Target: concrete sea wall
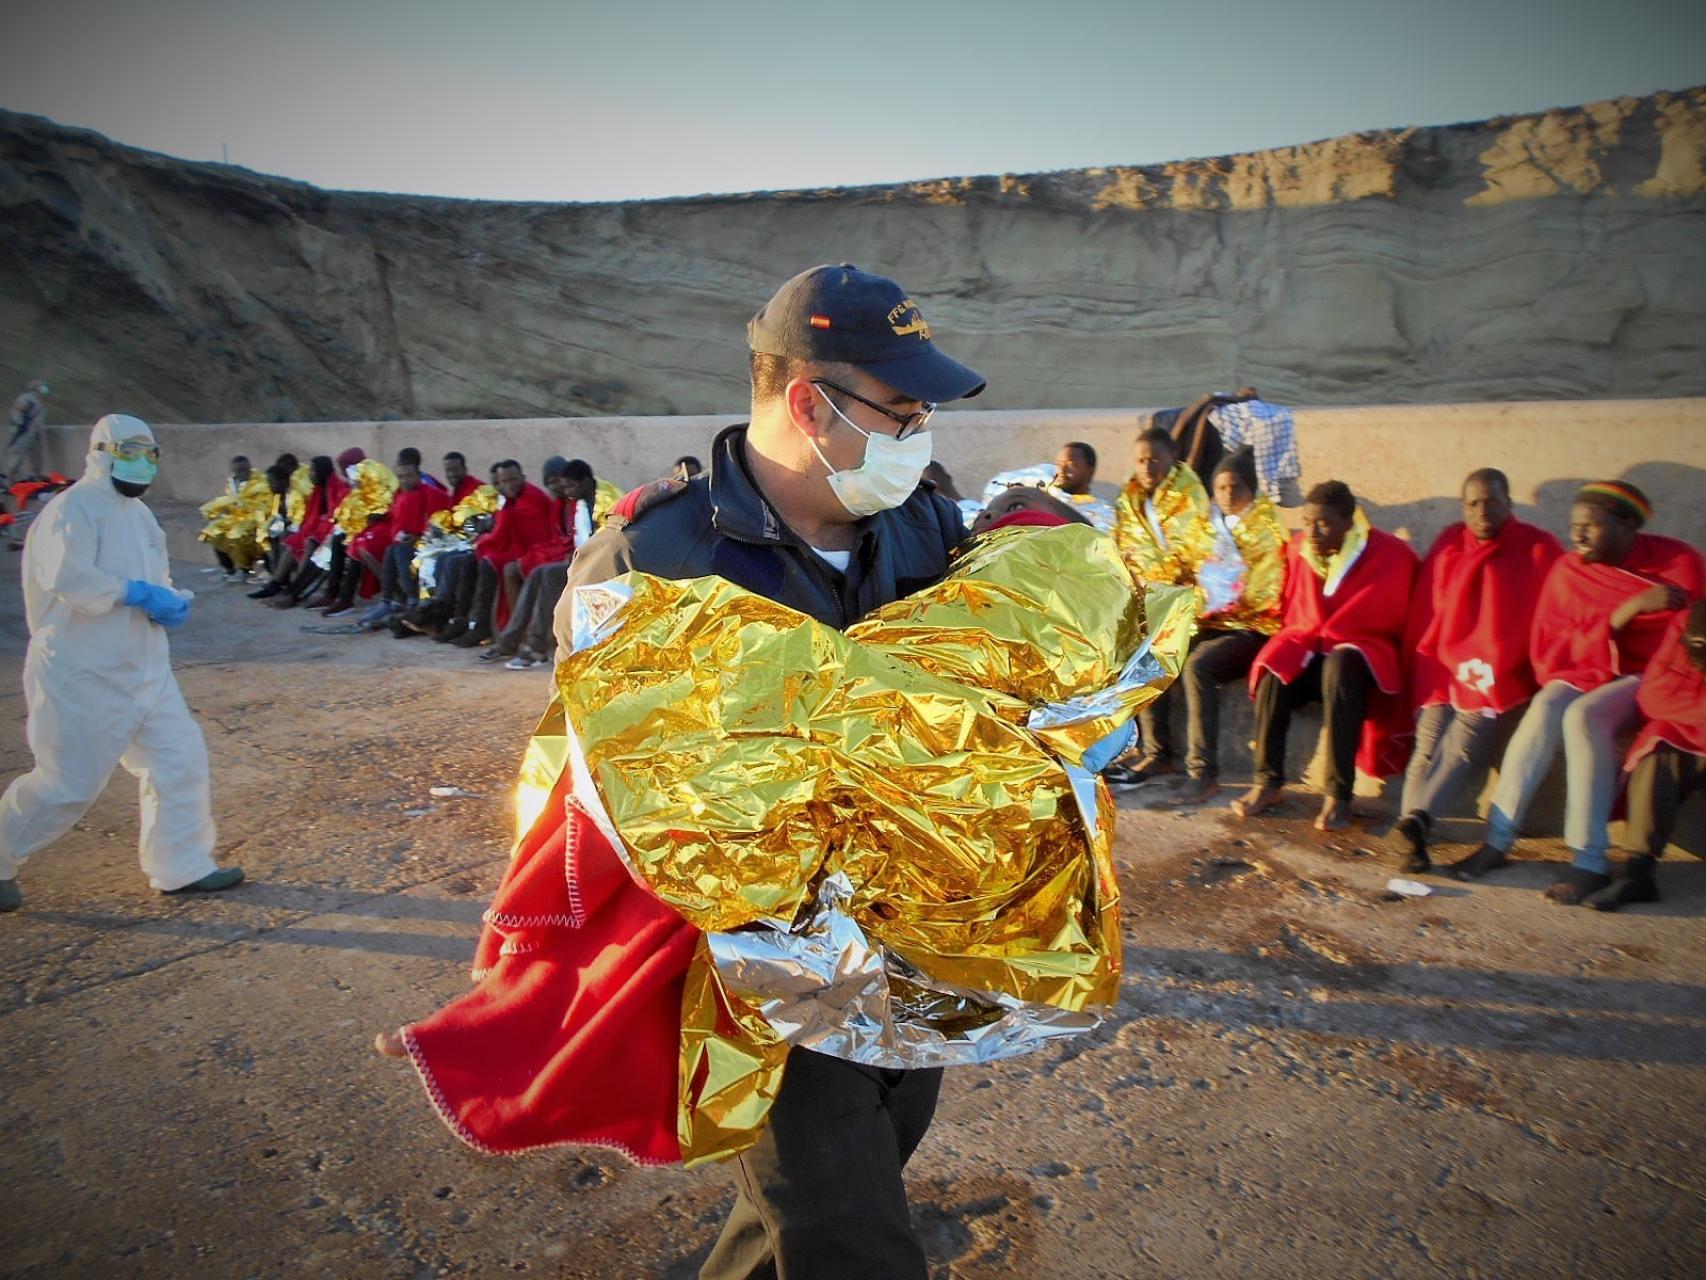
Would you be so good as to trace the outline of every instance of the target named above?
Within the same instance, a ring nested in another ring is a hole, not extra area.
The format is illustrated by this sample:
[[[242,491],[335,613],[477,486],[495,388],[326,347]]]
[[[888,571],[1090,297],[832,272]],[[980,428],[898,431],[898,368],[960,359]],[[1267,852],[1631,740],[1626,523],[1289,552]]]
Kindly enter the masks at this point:
[[[1645,489],[1656,508],[1651,529],[1706,547],[1706,397],[1681,399],[1300,407],[1295,410],[1305,485],[1333,477],[1350,483],[1377,525],[1407,536],[1420,550],[1457,516],[1457,497],[1464,474],[1478,467],[1497,466],[1509,474],[1521,516],[1563,535],[1572,493],[1586,479],[1616,477]],[[697,416],[279,424],[155,424],[165,454],[153,501],[201,502],[219,491],[231,454],[245,453],[260,467],[287,449],[303,458],[356,445],[388,463],[407,444],[420,448],[432,467],[447,449],[461,450],[478,472],[500,458],[516,457],[535,478],[544,459],[555,453],[587,459],[597,473],[627,488],[664,474],[681,453],[706,457],[714,434],[740,416]],[[1097,489],[1110,497],[1126,476],[1132,444],[1151,409],[943,412],[932,423],[937,455],[967,496],[977,496],[990,474],[1052,458],[1065,440],[1087,440],[1100,454]],[[50,464],[69,474],[80,471],[87,427],[52,428]]]

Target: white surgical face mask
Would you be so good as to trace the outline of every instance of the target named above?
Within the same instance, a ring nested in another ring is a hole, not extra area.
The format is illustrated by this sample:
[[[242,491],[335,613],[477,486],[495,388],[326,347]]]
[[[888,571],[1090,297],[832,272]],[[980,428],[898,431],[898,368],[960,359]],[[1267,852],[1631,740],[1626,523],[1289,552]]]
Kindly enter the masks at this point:
[[[885,434],[867,432],[849,419],[815,384],[814,389],[837,417],[868,440],[863,461],[856,469],[835,470],[809,435],[808,442],[830,473],[828,479],[831,488],[846,509],[856,517],[865,517],[900,506],[915,491],[932,456],[932,440],[929,432],[919,432],[901,441]]]
[[[359,477],[358,464],[351,464],[345,468],[345,474],[348,481],[353,484],[356,483]]]

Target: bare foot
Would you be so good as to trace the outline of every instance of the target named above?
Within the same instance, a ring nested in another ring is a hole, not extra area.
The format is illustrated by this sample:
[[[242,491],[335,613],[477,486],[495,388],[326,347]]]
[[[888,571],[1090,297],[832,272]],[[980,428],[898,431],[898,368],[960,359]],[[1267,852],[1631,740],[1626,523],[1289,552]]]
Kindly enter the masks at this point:
[[[1313,824],[1316,829],[1322,831],[1336,831],[1345,829],[1351,825],[1351,812],[1349,803],[1341,801],[1333,796],[1323,800],[1321,809]]]
[[[1247,818],[1255,816],[1278,805],[1284,797],[1283,787],[1271,786],[1253,785],[1243,796],[1233,802],[1232,809],[1239,817]]]
[[[385,1057],[400,1059],[408,1057],[408,1053],[401,1029],[381,1031],[376,1035],[373,1044],[376,1051]]]

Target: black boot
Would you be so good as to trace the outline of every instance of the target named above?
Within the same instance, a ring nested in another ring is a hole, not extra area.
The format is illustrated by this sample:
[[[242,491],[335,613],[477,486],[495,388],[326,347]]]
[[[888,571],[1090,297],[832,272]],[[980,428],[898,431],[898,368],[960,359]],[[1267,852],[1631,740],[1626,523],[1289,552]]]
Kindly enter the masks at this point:
[[[1593,895],[1588,899],[1588,904],[1601,911],[1616,911],[1624,904],[1657,902],[1661,899],[1656,886],[1656,858],[1651,855],[1633,855],[1626,862],[1624,880]]]
[[[1611,885],[1611,878],[1607,875],[1572,866],[1566,868],[1560,878],[1542,894],[1548,901],[1561,905],[1579,905],[1586,899]]]
[[[298,574],[295,581],[289,590],[289,594],[295,602],[299,603],[309,598],[325,576],[325,571],[314,565],[308,563]]]
[[[1505,851],[1499,850],[1488,844],[1483,843],[1474,853],[1465,858],[1451,864],[1448,869],[1451,875],[1460,880],[1478,879],[1492,871],[1507,865],[1509,860]]]
[[[470,622],[466,632],[450,642],[458,647],[475,648],[493,638],[491,621],[498,583],[498,576],[494,566],[481,559],[477,566],[478,577],[469,616]]]
[[[1427,845],[1428,821],[1425,813],[1413,812],[1402,816],[1394,826],[1389,837],[1390,841],[1403,852],[1404,856],[1399,869],[1406,874],[1417,874],[1429,872],[1432,868]]]

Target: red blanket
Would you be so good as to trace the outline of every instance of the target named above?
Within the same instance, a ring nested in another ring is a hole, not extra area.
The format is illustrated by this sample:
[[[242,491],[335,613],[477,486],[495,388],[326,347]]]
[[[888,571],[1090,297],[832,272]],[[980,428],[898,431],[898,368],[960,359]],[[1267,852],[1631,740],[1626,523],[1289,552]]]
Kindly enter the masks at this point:
[[[1408,737],[1413,736],[1413,722],[1399,650],[1418,564],[1414,552],[1401,540],[1378,529],[1369,529],[1367,544],[1331,598],[1323,595],[1323,582],[1301,555],[1303,532],[1295,533],[1289,547],[1282,626],[1257,655],[1248,677],[1252,699],[1264,670],[1289,685],[1316,656],[1341,648],[1355,648],[1368,664],[1377,686],[1370,699],[1357,762],[1363,773],[1382,778],[1404,769]]]
[[[1409,654],[1413,706],[1418,708],[1448,702],[1458,710],[1503,712],[1530,699],[1538,689],[1529,657],[1529,635],[1536,604],[1550,567],[1564,551],[1552,534],[1511,518],[1493,539],[1481,542],[1460,522],[1441,532],[1422,565],[1411,604],[1405,648]]]
[[[528,482],[513,501],[506,500],[498,510],[492,528],[475,541],[475,553],[501,572],[509,563],[519,561],[530,551],[553,540],[552,501],[543,489]],[[494,626],[500,630],[507,624],[512,604],[500,586],[496,602]]]
[[[1611,631],[1610,616],[1624,601],[1658,582],[1679,586],[1692,601],[1706,592],[1706,559],[1685,542],[1659,535],[1639,534],[1621,565],[1588,564],[1575,554],[1560,558],[1549,573],[1536,608],[1530,639],[1530,655],[1538,684],[1561,680],[1586,693],[1621,676],[1641,673],[1657,651],[1672,617],[1670,612],[1639,615],[1616,636]]]
[[[1624,768],[1631,769],[1662,742],[1697,755],[1706,756],[1706,675],[1691,659],[1683,643],[1688,615],[1686,610],[1671,614],[1671,623],[1655,655],[1645,669],[1637,696],[1637,705],[1645,721],[1627,756]]]
[[[348,482],[335,471],[324,485],[311,490],[306,501],[303,519],[298,529],[283,540],[286,546],[298,560],[304,555],[309,541],[319,544],[324,543],[333,533],[333,515],[349,489]]]
[[[393,538],[400,532],[417,538],[425,533],[430,515],[440,511],[447,510],[453,505],[450,495],[441,487],[434,487],[423,483],[414,489],[399,489],[393,499],[388,518]]]
[[[518,560],[524,577],[540,566],[571,560],[575,550],[574,525],[574,502],[551,497],[550,504],[551,537],[527,550]]]
[[[476,955],[475,988],[404,1032],[410,1054],[433,1104],[452,1131],[471,1146],[489,1153],[508,1153],[570,1143],[615,1147],[640,1164],[669,1164],[681,1159],[676,1125],[683,984],[700,933],[636,884],[596,827],[568,794],[567,770],[542,815],[519,846],[490,910]]]
[[[496,514],[492,528],[476,540],[475,552],[499,569],[535,546],[549,541],[553,534],[551,519],[551,500],[543,489],[528,482],[514,500],[504,502]]]

